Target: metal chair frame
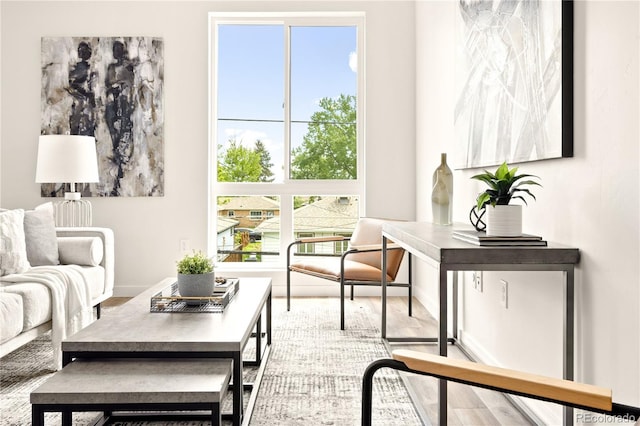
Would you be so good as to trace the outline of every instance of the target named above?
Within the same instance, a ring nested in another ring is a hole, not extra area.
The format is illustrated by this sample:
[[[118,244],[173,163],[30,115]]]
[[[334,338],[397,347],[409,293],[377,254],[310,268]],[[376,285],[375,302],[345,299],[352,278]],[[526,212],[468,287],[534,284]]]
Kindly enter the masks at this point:
[[[350,300],[354,300],[354,286],[381,286],[382,275],[379,281],[368,281],[346,280],[344,277],[345,261],[347,256],[355,253],[378,252],[382,253],[382,248],[362,249],[353,248],[346,251],[341,255],[340,264],[340,277],[339,281],[340,287],[341,314],[340,319],[340,326],[341,330],[345,330],[345,304],[344,300],[345,294],[345,286],[350,286]],[[287,311],[290,311],[291,283],[291,249],[295,246],[302,244],[329,242],[325,241],[310,242],[303,239],[299,239],[289,244],[287,251]],[[387,282],[387,287],[406,287],[408,294],[408,315],[412,317],[412,256],[408,251],[408,283]],[[400,247],[388,247],[387,250],[405,250]],[[345,237],[341,239],[332,240],[333,242],[338,241],[350,241]],[[328,279],[330,278],[317,277],[323,279]],[[304,274],[304,272],[294,271],[300,273]],[[386,271],[381,272],[386,274]],[[314,276],[318,275],[308,274]]]
[[[362,397],[361,426],[372,426],[372,406],[373,378],[375,373],[382,368],[390,368],[394,370],[403,371],[416,374],[430,376],[436,378],[491,390],[554,403],[575,408],[621,418],[632,418],[636,421],[640,419],[640,407],[629,406],[613,402],[611,411],[594,408],[589,406],[572,403],[557,399],[528,394],[523,392],[518,392],[497,386],[492,386],[475,382],[472,380],[466,380],[450,377],[433,372],[411,369],[404,362],[390,358],[384,358],[371,362],[366,369],[363,376]],[[446,426],[446,419],[439,419],[440,426]]]

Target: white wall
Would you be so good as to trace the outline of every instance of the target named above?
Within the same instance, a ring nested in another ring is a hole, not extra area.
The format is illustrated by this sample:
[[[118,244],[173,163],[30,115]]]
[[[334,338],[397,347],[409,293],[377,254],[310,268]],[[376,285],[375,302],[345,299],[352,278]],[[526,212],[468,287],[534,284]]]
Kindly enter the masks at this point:
[[[1,172],[2,156],[1,142],[2,126],[2,102],[0,101],[0,170]],[[0,25],[0,82],[2,81],[2,28]],[[2,174],[0,171],[0,205],[2,205]],[[2,21],[2,8],[0,4],[0,24]],[[1,101],[2,95],[2,86],[0,83],[0,99]]]
[[[38,185],[34,183],[37,143],[40,126],[40,40],[41,36],[144,35],[164,37],[165,47],[165,196],[158,198],[93,198],[94,225],[114,228],[116,248],[116,295],[132,295],[166,277],[175,274],[175,262],[180,256],[179,239],[189,239],[193,249],[206,249],[207,230],[208,80],[208,11],[366,11],[366,36],[367,137],[366,168],[368,190],[366,196],[366,215],[414,219],[415,170],[413,158],[415,134],[414,95],[415,73],[414,2],[342,2],[300,1],[271,2],[217,1],[65,2],[28,2],[2,1],[0,5],[2,17],[2,116],[0,177],[3,208],[30,208],[47,200],[40,198]],[[277,274],[274,286],[283,286],[283,274]]]
[[[640,406],[640,319],[638,305],[640,300],[639,199],[639,108],[640,3],[636,1],[576,1],[575,6],[574,88],[575,123],[574,158],[521,164],[522,171],[540,176],[544,187],[535,191],[538,200],[524,210],[524,231],[539,234],[552,241],[581,249],[581,260],[576,276],[577,335],[576,342],[576,380],[612,388],[615,401]],[[465,283],[463,338],[490,363],[561,377],[562,307],[562,279],[559,273],[484,273],[484,293],[475,292]],[[417,220],[431,220],[430,189],[431,173],[438,164],[440,152],[453,152],[453,118],[454,16],[457,2],[439,1],[418,1],[416,9]],[[454,216],[458,222],[467,222],[468,211],[482,187],[468,178],[479,170],[467,170],[454,172]],[[420,264],[418,272],[423,287],[418,291],[426,305],[435,306],[435,277],[433,269]],[[505,310],[499,305],[498,279],[509,281],[509,308]],[[550,425],[559,422],[559,410],[534,404]]]

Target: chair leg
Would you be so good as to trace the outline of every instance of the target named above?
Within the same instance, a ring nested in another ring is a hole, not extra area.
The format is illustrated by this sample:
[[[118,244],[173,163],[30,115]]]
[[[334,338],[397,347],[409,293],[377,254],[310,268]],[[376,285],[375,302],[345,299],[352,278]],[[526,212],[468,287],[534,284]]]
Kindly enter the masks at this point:
[[[411,253],[409,253],[408,260],[408,314],[411,318],[412,314],[412,282],[413,284],[412,275],[413,275],[412,268],[412,257]]]
[[[340,329],[343,330],[345,329],[345,321],[344,316],[345,305],[344,301],[345,293],[345,284],[343,279],[341,277],[340,284],[340,305],[341,303],[340,310]]]
[[[287,264],[287,277],[286,281],[287,301],[287,311],[290,311],[290,295],[291,277],[291,273],[289,268]]]
[[[354,285],[351,285],[350,288],[350,300],[353,301],[354,299]]]
[[[361,422],[362,426],[372,426],[372,404],[373,382],[374,374],[380,369],[385,367],[403,371],[407,371],[407,368],[405,364],[396,360],[387,358],[383,358],[372,362],[367,366],[363,375],[362,390]]]

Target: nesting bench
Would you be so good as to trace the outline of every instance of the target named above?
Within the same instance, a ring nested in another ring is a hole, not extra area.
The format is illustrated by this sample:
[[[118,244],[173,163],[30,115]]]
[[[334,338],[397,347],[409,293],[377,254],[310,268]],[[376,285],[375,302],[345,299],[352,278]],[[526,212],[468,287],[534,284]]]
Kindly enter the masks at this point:
[[[72,426],[72,412],[100,411],[104,412],[103,422],[108,423],[114,411],[207,411],[206,417],[215,425],[221,425],[221,414],[220,405],[228,388],[231,375],[232,361],[221,359],[180,358],[148,359],[117,358],[77,359],[64,367],[31,393],[30,398],[32,406],[32,426],[44,426],[44,412],[62,412],[62,426]]]

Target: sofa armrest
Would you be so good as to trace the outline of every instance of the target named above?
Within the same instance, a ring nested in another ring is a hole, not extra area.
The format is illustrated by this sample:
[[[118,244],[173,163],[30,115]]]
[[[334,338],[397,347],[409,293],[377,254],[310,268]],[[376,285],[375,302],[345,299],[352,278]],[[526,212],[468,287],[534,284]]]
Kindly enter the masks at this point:
[[[105,269],[105,277],[104,294],[110,297],[113,293],[114,283],[114,268],[115,264],[114,241],[114,231],[108,228],[94,227],[56,227],[56,235],[59,237],[99,237],[103,243],[103,258],[100,264]]]

